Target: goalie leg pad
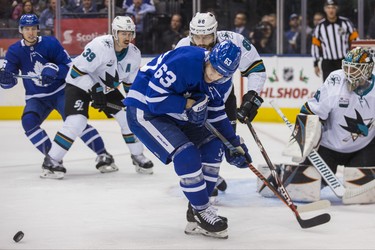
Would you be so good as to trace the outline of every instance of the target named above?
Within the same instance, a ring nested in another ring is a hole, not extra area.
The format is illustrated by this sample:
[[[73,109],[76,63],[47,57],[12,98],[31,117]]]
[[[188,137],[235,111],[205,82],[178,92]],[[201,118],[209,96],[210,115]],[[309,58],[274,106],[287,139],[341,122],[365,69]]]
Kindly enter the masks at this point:
[[[344,167],[344,186],[348,189],[343,197],[343,204],[364,204],[375,203],[375,166],[370,167]],[[362,192],[355,192],[354,189],[355,189]]]
[[[279,164],[275,167],[279,169],[280,174],[279,176],[282,182],[293,201],[300,202],[314,202],[320,200],[321,178],[320,174],[318,172],[314,167],[306,165],[297,165],[283,164]],[[259,178],[257,182],[258,186],[257,190],[263,197],[275,197],[274,193],[267,187],[263,183]],[[271,177],[270,171],[267,165],[259,166],[258,169],[269,181]]]

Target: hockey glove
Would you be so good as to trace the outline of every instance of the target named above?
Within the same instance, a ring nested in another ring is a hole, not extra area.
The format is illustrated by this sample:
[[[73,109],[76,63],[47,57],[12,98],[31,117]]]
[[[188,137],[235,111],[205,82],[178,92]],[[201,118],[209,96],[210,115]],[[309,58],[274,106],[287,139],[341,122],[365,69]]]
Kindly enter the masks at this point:
[[[53,63],[46,63],[41,73],[42,85],[45,86],[50,86],[54,81],[57,77],[57,72],[58,74],[59,69],[57,65]]]
[[[230,142],[233,146],[237,148],[238,153],[233,153],[228,149],[225,150],[225,154],[226,160],[229,164],[233,165],[239,168],[247,168],[249,163],[253,162],[246,146],[243,141],[239,136],[237,136],[232,140]]]
[[[99,82],[92,87],[90,94],[91,94],[92,104],[90,105],[94,108],[99,110],[99,112],[103,111],[107,106],[107,103],[106,96],[103,91],[103,89],[100,85]]]
[[[251,122],[257,114],[257,111],[263,102],[263,100],[254,90],[250,90],[252,91],[247,92],[243,97],[242,103],[240,107],[237,111],[237,119],[242,123],[246,123],[246,119],[247,119]]]
[[[208,112],[207,108],[208,106],[208,96],[204,95],[202,97],[195,102],[193,106],[186,111],[189,122],[190,122],[199,126],[203,126],[207,118]]]
[[[15,79],[14,74],[11,72],[7,71],[3,69],[1,69],[0,72],[0,86],[5,89],[7,89],[11,88],[17,84],[17,79]]]

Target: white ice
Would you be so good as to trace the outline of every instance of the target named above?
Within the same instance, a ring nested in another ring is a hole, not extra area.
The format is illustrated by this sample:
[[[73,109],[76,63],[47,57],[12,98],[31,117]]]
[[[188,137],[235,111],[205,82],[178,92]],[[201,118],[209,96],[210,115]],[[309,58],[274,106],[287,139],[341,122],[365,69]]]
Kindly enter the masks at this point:
[[[101,174],[95,167],[95,155],[80,140],[76,141],[64,159],[64,164],[68,172],[63,180],[46,180],[39,177],[43,157],[27,139],[23,132],[20,121],[8,121],[0,122],[1,149],[0,168],[0,249],[375,249],[375,205],[343,205],[328,187],[322,190],[322,198],[330,200],[333,205],[328,209],[301,214],[301,218],[310,218],[326,211],[333,217],[329,223],[308,229],[301,229],[292,211],[277,198],[262,198],[256,191],[256,176],[248,169],[239,169],[226,163],[221,167],[221,175],[228,181],[228,190],[224,193],[220,193],[216,205],[219,209],[219,213],[229,218],[229,236],[227,240],[209,238],[202,236],[189,236],[184,234],[187,201],[180,190],[177,177],[171,164],[166,166],[159,162],[149,151],[144,152],[155,164],[153,175],[145,176],[136,173],[116,122],[112,120],[98,120],[89,122],[96,127],[103,137],[109,152],[113,154],[120,169],[117,173]],[[289,136],[289,129],[283,124],[255,123],[254,126],[269,156],[274,163],[290,162],[288,158],[282,157],[281,152]],[[247,127],[239,124],[238,130],[247,143],[255,165],[266,164]],[[62,121],[47,121],[43,125],[52,139],[62,124]],[[16,244],[12,239],[15,233],[21,230],[26,234],[23,240]]]

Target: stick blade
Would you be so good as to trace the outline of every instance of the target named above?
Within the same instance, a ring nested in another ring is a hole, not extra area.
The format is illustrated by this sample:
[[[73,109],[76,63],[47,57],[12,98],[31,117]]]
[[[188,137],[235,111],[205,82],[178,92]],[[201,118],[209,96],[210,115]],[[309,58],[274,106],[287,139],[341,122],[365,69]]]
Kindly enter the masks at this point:
[[[308,212],[318,210],[329,208],[331,206],[331,202],[328,200],[321,200],[307,204],[297,206],[297,211],[300,213]]]
[[[305,229],[321,225],[326,223],[330,221],[331,217],[328,213],[325,213],[309,219],[301,219],[300,216],[297,216],[297,219],[301,227]]]

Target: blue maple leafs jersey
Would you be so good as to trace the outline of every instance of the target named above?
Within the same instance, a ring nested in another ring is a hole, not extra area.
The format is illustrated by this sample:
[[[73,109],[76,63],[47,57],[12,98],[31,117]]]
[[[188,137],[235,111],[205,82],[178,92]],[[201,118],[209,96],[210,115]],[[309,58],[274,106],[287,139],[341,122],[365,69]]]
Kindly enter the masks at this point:
[[[166,115],[170,117],[180,124],[184,124],[188,121],[185,108],[187,99],[206,95],[209,97],[208,108],[208,121],[214,125],[227,138],[233,138],[235,135],[233,129],[225,112],[224,99],[224,95],[231,86],[231,82],[228,81],[222,84],[212,83],[206,83],[204,80],[204,67],[205,63],[208,59],[209,52],[199,47],[189,46],[185,46],[165,53],[155,58],[150,62],[141,68],[124,102],[128,106],[133,106],[155,115]]]
[[[65,85],[65,78],[71,62],[71,58],[61,45],[57,39],[53,37],[39,36],[36,44],[31,46],[26,46],[23,40],[18,41],[9,47],[4,60],[4,69],[18,75],[20,70],[22,75],[36,76],[40,76],[43,68],[47,62],[56,64],[59,68],[58,76],[52,84],[48,86],[42,86],[41,82],[37,79],[23,79],[23,83],[25,91],[25,99],[48,97],[64,89]]]

